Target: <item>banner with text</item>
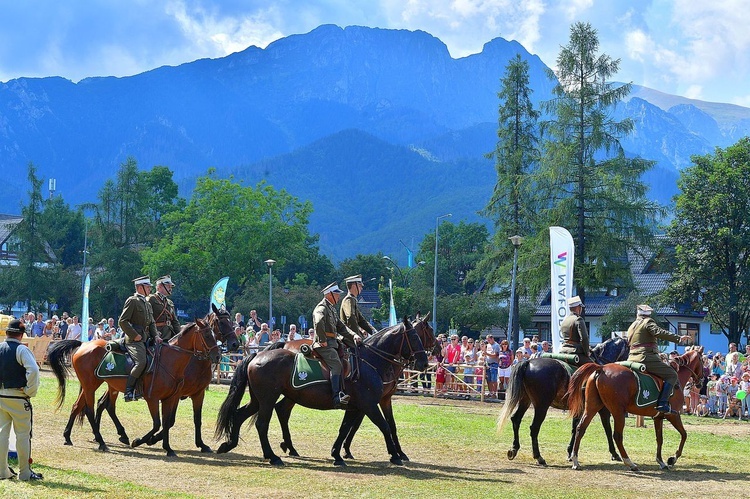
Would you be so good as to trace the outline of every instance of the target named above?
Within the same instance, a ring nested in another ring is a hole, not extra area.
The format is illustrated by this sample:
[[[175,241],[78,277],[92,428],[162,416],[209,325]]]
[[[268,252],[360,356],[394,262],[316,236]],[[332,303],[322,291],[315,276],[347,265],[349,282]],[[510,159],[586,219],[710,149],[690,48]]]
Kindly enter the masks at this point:
[[[574,244],[573,239],[569,231],[561,227],[550,227],[551,295],[551,333],[554,352],[559,352],[562,345],[562,339],[560,335],[560,325],[568,313],[567,300],[572,297],[574,266]]]

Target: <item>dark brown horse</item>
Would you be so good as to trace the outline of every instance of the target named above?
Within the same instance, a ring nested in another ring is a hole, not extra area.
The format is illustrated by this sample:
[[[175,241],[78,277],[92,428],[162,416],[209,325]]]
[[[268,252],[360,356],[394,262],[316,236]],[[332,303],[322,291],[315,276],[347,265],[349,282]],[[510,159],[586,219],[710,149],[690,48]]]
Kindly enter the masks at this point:
[[[686,352],[677,358],[679,384],[669,402],[674,412],[668,415],[655,411],[656,403],[642,407],[636,405],[636,395],[639,390],[635,372],[618,364],[610,364],[603,366],[587,365],[578,370],[571,378],[568,391],[570,412],[571,416],[581,418],[576,431],[572,457],[573,469],[579,469],[578,452],[581,440],[594,415],[603,408],[608,408],[614,419],[614,438],[624,462],[632,471],[638,471],[638,467],[629,457],[623,445],[623,434],[626,413],[653,417],[657,444],[656,460],[662,470],[673,466],[681,455],[687,436],[680,415],[684,400],[683,394],[679,386],[684,386],[691,377],[697,386],[701,386],[703,379],[702,355],[703,347]],[[677,452],[665,463],[662,458],[663,430],[663,421],[665,417],[680,434],[681,438]]]
[[[508,459],[513,460],[520,449],[519,432],[521,421],[530,404],[534,406],[534,415],[530,429],[533,457],[539,465],[546,466],[546,462],[540,453],[538,441],[539,432],[550,407],[567,410],[567,398],[566,393],[571,375],[559,360],[548,358],[534,358],[522,362],[513,367],[506,392],[505,402],[498,419],[498,427],[502,428],[509,418],[512,422],[514,435],[512,446],[507,452]],[[621,337],[603,342],[592,349],[592,358],[597,362],[602,364],[626,359],[629,351],[627,344]],[[620,461],[613,441],[609,413],[603,408],[600,415],[607,439],[612,460]],[[578,420],[574,419],[571,432],[571,436],[567,451],[569,460],[572,452],[575,430]]]
[[[212,453],[212,449],[203,442],[201,429],[202,425],[202,411],[206,388],[210,385],[213,373],[211,360],[193,356],[185,370],[184,381],[180,388],[180,399],[191,398],[193,410],[193,416],[195,435],[195,444],[203,453]],[[218,309],[212,304],[212,312],[203,319],[210,327],[215,340],[220,343],[230,352],[238,350],[239,342],[234,332],[231,314],[223,307]],[[106,409],[115,426],[121,442],[129,446],[130,441],[125,429],[116,414],[116,402],[119,393],[113,385],[109,385],[107,391],[100,398],[97,405],[96,414],[97,421],[101,421],[102,412]],[[71,417],[64,433],[66,444],[71,445],[70,436],[75,418]],[[164,431],[160,431],[147,442],[148,445],[153,445],[162,439]]]
[[[216,425],[216,438],[227,437],[218,450],[220,454],[236,447],[242,423],[249,418],[255,421],[264,457],[273,465],[283,465],[283,461],[275,455],[268,441],[268,427],[277,399],[282,395],[300,405],[320,410],[333,409],[332,393],[329,383],[312,384],[302,389],[293,389],[291,377],[295,362],[296,354],[284,349],[271,349],[249,356],[236,370],[227,397],[221,407]],[[427,365],[427,357],[421,341],[410,323],[405,318],[402,324],[383,330],[367,338],[358,348],[359,378],[353,381],[346,381],[346,391],[351,397],[337,442],[330,452],[336,464],[344,463],[340,455],[341,443],[349,432],[355,417],[360,410],[379,428],[385,440],[391,463],[403,464],[394,444],[390,426],[377,406],[386,390],[382,380],[387,371],[414,358],[416,370],[424,370]],[[250,402],[239,408],[245,388],[250,392]]]
[[[396,392],[399,380],[406,366],[402,364],[396,366],[384,374],[382,379],[384,388],[383,396],[379,402],[380,407],[391,431],[391,435],[398,454],[403,461],[409,461],[408,457],[403,451],[398,440],[396,424],[392,407],[392,397]],[[274,407],[281,426],[283,438],[280,447],[291,456],[300,456],[293,445],[289,429],[288,423],[295,401],[284,396]],[[435,343],[435,337],[432,329],[428,321],[429,313],[424,317],[419,317],[414,324],[414,328],[422,343],[425,350],[430,352]],[[356,418],[352,416],[351,426],[343,444],[344,458],[353,459],[350,449],[351,443],[365,416],[363,411],[356,410]],[[312,345],[312,340],[306,339],[286,342],[283,348],[297,353],[303,344]],[[342,460],[339,464],[344,464]]]
[[[143,376],[144,396],[152,418],[152,429],[141,438],[134,441],[131,447],[136,447],[149,441],[161,427],[162,422],[159,416],[159,403],[161,402],[163,425],[163,447],[171,458],[176,455],[169,445],[169,429],[173,426],[181,387],[185,380],[185,369],[193,356],[218,361],[221,355],[209,325],[198,318],[195,323],[187,324],[179,334],[161,345],[161,351],[153,373],[148,373]],[[126,377],[121,377],[102,379],[95,375],[96,368],[106,353],[106,341],[100,340],[90,341],[82,344],[79,340],[63,340],[51,346],[48,352],[48,360],[58,381],[57,408],[61,407],[66,394],[66,383],[69,371],[65,363],[67,357],[73,353],[71,362],[81,386],[79,397],[72,407],[71,418],[77,417],[82,420],[85,414],[91,424],[95,439],[101,451],[106,451],[107,447],[100,433],[99,423],[94,412],[94,398],[97,388],[105,382],[119,392],[124,391],[126,381]],[[71,444],[68,438],[66,444]]]

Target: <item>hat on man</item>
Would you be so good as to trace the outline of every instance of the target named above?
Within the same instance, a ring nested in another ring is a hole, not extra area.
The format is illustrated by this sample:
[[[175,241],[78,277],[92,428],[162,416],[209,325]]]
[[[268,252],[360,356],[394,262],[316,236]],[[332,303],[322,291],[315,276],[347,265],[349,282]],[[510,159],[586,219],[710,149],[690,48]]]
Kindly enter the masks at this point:
[[[337,282],[333,282],[325,287],[321,292],[325,295],[331,293],[342,293],[342,291],[338,286]]]
[[[357,275],[351,276],[345,278],[345,283],[346,281],[347,286],[353,283],[361,283],[363,282],[361,274]]]
[[[648,305],[644,304],[640,304],[642,305],[637,305],[637,315],[644,316],[649,316],[653,313],[653,308]]]
[[[150,279],[151,278],[147,275],[136,278],[136,279],[133,280],[134,285],[138,286],[139,285],[146,285],[150,286],[152,285]]]
[[[9,322],[7,328],[6,332],[14,334],[25,333],[26,329],[24,324],[18,318]]]
[[[174,286],[175,286],[174,282],[171,280],[171,276],[170,275],[166,275],[157,279],[156,283],[159,284],[168,284]]]
[[[568,308],[572,308],[580,306],[584,306],[582,301],[578,295],[576,295],[567,300]]]

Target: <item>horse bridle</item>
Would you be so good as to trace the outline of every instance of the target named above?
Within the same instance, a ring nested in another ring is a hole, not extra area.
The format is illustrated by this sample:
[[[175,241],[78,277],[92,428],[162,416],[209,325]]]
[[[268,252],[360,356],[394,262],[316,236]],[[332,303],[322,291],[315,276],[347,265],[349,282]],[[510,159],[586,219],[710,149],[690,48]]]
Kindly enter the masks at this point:
[[[698,368],[700,370],[700,374],[692,369],[689,365],[688,362],[680,357],[676,359],[678,366],[686,366],[691,373],[691,376],[694,380],[698,388],[702,387],[703,377],[703,369],[701,364]]]
[[[395,356],[374,346],[363,343],[361,346],[373,352],[377,356],[387,361],[392,364],[397,365],[403,368],[407,366],[411,358],[418,353],[426,353],[424,349],[415,351],[408,336],[409,331],[414,331],[414,335],[418,336],[413,326],[408,330],[405,326],[402,335],[401,343],[398,350],[399,354]],[[409,348],[409,356],[405,358],[400,354],[403,349],[404,341],[406,341]]]
[[[230,333],[223,333],[219,324],[221,320],[221,315],[228,318],[232,317],[226,312],[222,312],[218,313],[212,312],[209,316],[209,320],[208,322],[210,327],[214,333],[218,330],[221,341],[224,341],[225,337],[230,335]],[[232,330],[231,334],[235,334]]]
[[[201,327],[197,324],[195,325],[199,327],[199,336],[202,346],[206,350],[201,350],[198,348],[191,350],[180,347],[176,343],[180,336],[182,336],[184,330],[179,333],[169,340],[165,345],[170,348],[179,352],[186,353],[194,356],[199,360],[206,360],[210,359],[210,354],[212,350],[219,348],[218,343],[211,347],[209,347],[202,333],[205,327]]]

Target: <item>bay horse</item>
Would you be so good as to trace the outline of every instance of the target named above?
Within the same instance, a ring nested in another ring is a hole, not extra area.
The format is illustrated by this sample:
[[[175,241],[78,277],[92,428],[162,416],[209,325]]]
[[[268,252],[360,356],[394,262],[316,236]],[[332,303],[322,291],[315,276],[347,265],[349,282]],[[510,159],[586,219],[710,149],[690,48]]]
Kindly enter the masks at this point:
[[[152,418],[152,429],[142,437],[134,441],[130,446],[135,447],[147,442],[155,435],[162,425],[159,415],[159,403],[161,402],[163,425],[163,447],[169,457],[176,456],[170,445],[169,438],[169,429],[173,426],[182,386],[185,381],[185,370],[192,357],[198,357],[218,362],[220,355],[219,349],[209,325],[198,318],[196,322],[187,324],[180,332],[167,342],[163,342],[160,347],[161,351],[153,371],[143,375],[144,396]],[[57,408],[62,406],[66,393],[66,383],[69,371],[65,363],[66,358],[72,353],[71,363],[80,383],[81,391],[71,410],[71,418],[88,418],[100,451],[108,450],[100,432],[100,423],[94,415],[94,398],[97,388],[105,382],[119,393],[125,390],[126,377],[116,377],[104,379],[96,376],[95,372],[100,362],[107,353],[105,340],[96,340],[83,343],[78,340],[63,340],[52,345],[48,351],[48,360],[58,381]],[[65,444],[70,444],[69,435]]]
[[[190,397],[192,402],[195,439],[195,445],[204,453],[213,453],[212,449],[203,442],[202,435],[202,411],[206,388],[210,385],[213,374],[211,359],[193,356],[185,369],[184,382],[180,387],[180,400]],[[202,319],[210,326],[215,340],[225,346],[229,352],[236,351],[239,347],[239,342],[235,334],[231,314],[223,307],[217,308],[212,303],[212,312]],[[125,429],[116,414],[116,403],[119,391],[113,385],[109,385],[107,391],[100,398],[97,404],[96,417],[97,421],[101,421],[102,412],[106,409],[116,428],[120,442],[130,446],[130,441]],[[66,445],[73,445],[70,441],[70,435],[75,418],[71,416],[64,433],[66,440]],[[146,443],[153,446],[163,438],[163,430],[156,434]]]
[[[264,457],[273,465],[284,465],[283,461],[273,452],[268,439],[269,422],[278,398],[282,395],[295,403],[310,408],[321,410],[333,409],[332,393],[329,383],[312,384],[299,390],[292,387],[292,374],[295,363],[296,353],[283,349],[272,349],[262,351],[245,359],[235,372],[227,397],[220,408],[215,431],[216,438],[228,438],[219,446],[218,453],[227,452],[237,446],[241,425],[249,418],[255,423]],[[358,379],[345,381],[347,394],[351,396],[336,442],[330,452],[335,464],[341,465],[343,460],[340,454],[341,444],[348,434],[360,410],[380,429],[385,440],[391,463],[398,465],[403,464],[394,444],[390,427],[377,405],[386,390],[382,380],[388,371],[414,357],[416,369],[421,371],[427,367],[427,357],[421,341],[406,317],[401,324],[383,330],[367,338],[358,348],[359,374]],[[250,395],[250,402],[239,408],[246,387]]]
[[[623,445],[623,433],[626,413],[653,417],[657,445],[656,460],[662,470],[673,466],[681,455],[687,436],[680,415],[684,400],[683,392],[679,387],[684,386],[691,377],[699,388],[703,382],[702,347],[689,351],[673,360],[677,363],[679,384],[675,389],[670,401],[673,412],[669,414],[658,413],[655,408],[656,403],[641,407],[636,404],[636,395],[638,391],[638,384],[635,373],[629,368],[616,364],[608,364],[604,366],[588,365],[581,368],[572,376],[568,390],[570,414],[581,419],[577,427],[572,457],[573,469],[579,469],[578,452],[581,440],[594,414],[605,407],[612,413],[614,420],[614,437],[624,462],[633,471],[638,471],[638,467],[629,457]],[[663,429],[663,421],[665,417],[679,433],[681,438],[677,451],[666,463],[662,459]]]
[[[567,409],[568,397],[567,392],[570,375],[563,362],[550,358],[533,358],[521,362],[513,367],[506,391],[505,402],[498,419],[498,429],[502,428],[509,418],[512,422],[514,437],[511,449],[507,451],[508,460],[514,460],[520,448],[519,432],[522,419],[530,405],[534,405],[534,415],[530,428],[533,458],[542,466],[546,466],[546,461],[541,455],[538,442],[538,435],[550,407],[558,409]],[[629,349],[626,341],[618,337],[596,345],[590,353],[595,365],[627,359]],[[611,460],[620,461],[612,436],[609,412],[604,407],[600,412],[600,417],[608,442]],[[567,450],[569,460],[572,453],[576,427],[579,421],[574,418],[571,431],[571,436]]]
[[[387,371],[382,377],[384,391],[379,403],[381,409],[391,431],[391,435],[398,454],[402,461],[409,461],[408,457],[403,451],[398,440],[396,424],[392,407],[392,397],[396,393],[399,380],[407,364],[402,363]],[[283,397],[275,406],[276,413],[279,420],[282,431],[283,440],[280,445],[283,451],[292,456],[300,456],[293,445],[288,424],[295,401],[287,397]],[[428,353],[433,348],[436,341],[433,330],[428,321],[429,313],[425,316],[417,318],[414,328],[424,348]],[[351,443],[365,416],[365,412],[357,409],[351,409],[357,412],[356,418],[352,416],[349,430],[343,443],[344,458],[353,459],[350,449]],[[297,353],[303,344],[312,345],[312,339],[304,339],[291,341],[270,347],[282,348]],[[342,420],[341,429],[345,425]],[[344,465],[342,460],[338,465]]]

